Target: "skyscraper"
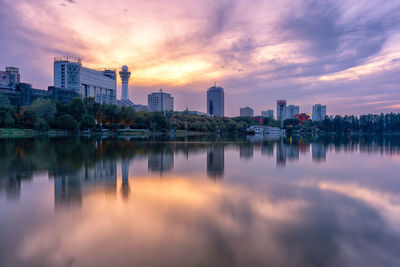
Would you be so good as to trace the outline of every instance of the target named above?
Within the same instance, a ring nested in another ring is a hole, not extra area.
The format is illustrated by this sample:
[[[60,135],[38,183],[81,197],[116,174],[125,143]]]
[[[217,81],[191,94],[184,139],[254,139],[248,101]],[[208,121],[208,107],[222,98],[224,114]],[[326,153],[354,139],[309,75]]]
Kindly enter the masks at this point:
[[[317,104],[313,106],[312,111],[312,120],[315,121],[320,121],[325,119],[326,115],[326,105]]]
[[[161,88],[160,91],[148,95],[148,109],[150,112],[154,112],[158,111],[160,112],[169,111],[173,111],[174,109],[174,99],[170,94],[163,92]]]
[[[286,110],[286,117],[284,118],[289,119],[294,119],[295,117],[295,115],[299,114],[299,106],[290,105],[285,108]]]
[[[102,104],[116,104],[116,71],[113,69],[92,69],[83,67],[80,58],[66,57],[54,58],[54,86],[59,88],[70,89],[79,94],[83,98],[90,97],[94,97],[95,101]]]
[[[214,86],[210,87],[207,92],[207,113],[212,116],[219,117],[223,117],[224,115],[224,89],[221,87],[217,87],[215,83]]]
[[[277,100],[277,120],[282,122],[282,124],[285,119],[286,117],[286,100]]]
[[[133,106],[133,104],[131,100],[130,102],[129,96],[129,92],[128,88],[129,81],[131,74],[132,73],[128,71],[128,67],[125,65],[124,65],[119,73],[121,80],[122,84],[121,99],[121,104],[124,105]]]

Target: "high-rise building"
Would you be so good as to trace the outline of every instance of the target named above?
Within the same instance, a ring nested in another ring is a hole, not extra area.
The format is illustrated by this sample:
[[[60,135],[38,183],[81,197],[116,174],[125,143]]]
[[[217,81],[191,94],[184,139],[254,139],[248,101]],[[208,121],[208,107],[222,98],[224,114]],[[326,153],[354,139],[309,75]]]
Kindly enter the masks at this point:
[[[129,87],[128,87],[130,76],[131,76],[131,72],[128,71],[128,67],[125,65],[124,65],[119,73],[121,80],[122,84],[121,97],[120,105],[123,106],[134,106],[133,102],[129,99]]]
[[[299,114],[299,106],[289,105],[285,107],[286,111],[286,119],[294,119],[295,117],[295,115]]]
[[[274,114],[273,110],[267,110],[265,111],[261,111],[261,116],[263,117],[272,118],[272,119],[274,118]]]
[[[277,116],[277,120],[283,122],[286,118],[286,100],[277,100]]]
[[[215,83],[214,86],[210,87],[207,91],[207,114],[217,117],[223,117],[224,115],[224,89],[221,87],[217,87]]]
[[[253,117],[254,115],[254,110],[252,108],[248,107],[243,107],[245,108],[240,108],[240,117]]]
[[[148,95],[148,110],[151,112],[156,112],[156,111],[160,112],[169,111],[173,111],[174,109],[174,99],[170,94],[163,92],[161,88],[160,91]]]
[[[0,71],[0,88],[5,89],[11,90],[15,90],[19,83],[20,83],[20,79],[19,68],[13,67],[6,67],[5,71]]]
[[[326,105],[317,104],[313,106],[312,113],[312,120],[315,121],[320,121],[325,119],[326,115]]]
[[[96,102],[104,104],[116,104],[116,71],[113,69],[93,69],[82,67],[81,58],[63,57],[54,59],[54,87],[70,89],[78,93],[83,98],[90,97],[94,97]]]

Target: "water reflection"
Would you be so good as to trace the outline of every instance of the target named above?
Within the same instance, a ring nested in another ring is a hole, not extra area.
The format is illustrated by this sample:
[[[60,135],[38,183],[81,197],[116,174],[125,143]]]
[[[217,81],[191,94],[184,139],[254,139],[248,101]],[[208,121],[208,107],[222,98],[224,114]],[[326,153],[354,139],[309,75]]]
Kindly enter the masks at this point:
[[[0,237],[0,257],[3,266],[326,266],[400,266],[400,179],[400,138],[393,136],[320,137],[310,136],[301,138],[267,139],[256,137],[237,139],[224,138],[143,140],[131,139],[30,139],[0,140]]]

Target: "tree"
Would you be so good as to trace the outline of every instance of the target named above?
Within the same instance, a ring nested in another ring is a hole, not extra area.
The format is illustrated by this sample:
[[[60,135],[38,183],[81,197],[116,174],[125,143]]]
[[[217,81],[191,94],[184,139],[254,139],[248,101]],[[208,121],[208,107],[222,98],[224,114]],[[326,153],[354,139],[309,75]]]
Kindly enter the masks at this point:
[[[214,107],[213,102],[211,99],[209,106],[209,113],[212,117],[214,114]]]
[[[34,126],[35,130],[40,131],[49,131],[50,129],[49,124],[43,119],[37,119],[34,124]]]
[[[77,121],[70,115],[68,113],[57,118],[57,125],[59,128],[68,130],[73,131],[77,129]]]
[[[42,119],[49,123],[50,123],[54,120],[57,110],[55,106],[51,100],[49,99],[39,98],[32,102],[32,103],[28,110],[32,111],[35,114],[38,119]]]
[[[80,128],[83,130],[95,128],[96,124],[94,117],[91,115],[86,114],[82,116],[82,121],[81,119]]]
[[[5,127],[7,128],[13,125],[15,121],[14,119],[15,115],[15,113],[13,109],[9,107],[0,107],[0,127]]]
[[[2,94],[0,94],[0,107],[4,107],[7,108],[11,107],[11,106],[10,102],[8,98]]]
[[[72,99],[68,106],[68,113],[77,121],[81,121],[82,116],[86,113],[86,108],[81,98],[76,98]]]

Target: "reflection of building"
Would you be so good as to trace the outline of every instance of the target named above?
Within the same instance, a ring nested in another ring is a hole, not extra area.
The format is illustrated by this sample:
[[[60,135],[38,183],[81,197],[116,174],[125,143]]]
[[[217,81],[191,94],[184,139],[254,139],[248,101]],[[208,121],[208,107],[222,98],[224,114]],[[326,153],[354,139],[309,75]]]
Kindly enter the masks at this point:
[[[317,104],[313,106],[312,111],[312,120],[315,121],[320,121],[325,119],[326,115],[326,107],[325,105]]]
[[[130,192],[129,181],[129,168],[130,160],[126,158],[123,158],[121,161],[122,179],[122,189],[121,187],[122,195],[125,199],[126,198],[128,197]]]
[[[57,87],[70,89],[79,94],[82,98],[93,97],[96,102],[103,104],[116,104],[116,71],[112,69],[102,69],[97,70],[83,67],[80,58],[63,57],[54,59],[54,86]]]
[[[82,201],[82,196],[84,193],[88,193],[92,191],[104,191],[107,193],[116,193],[116,181],[117,177],[116,166],[116,162],[111,160],[102,160],[97,162],[92,166],[87,165],[83,168],[79,170],[70,172],[70,169],[66,170],[57,170],[54,176],[54,188],[56,208],[64,206],[80,205]]]
[[[254,150],[253,145],[249,144],[245,145],[245,144],[240,146],[240,158],[243,159],[249,159],[253,158],[254,154]]]
[[[277,159],[277,166],[285,166],[287,160],[293,161],[299,159],[299,147],[294,145],[290,145],[283,143],[282,139],[280,143],[277,143],[277,155],[276,153]]]
[[[324,144],[322,143],[313,143],[311,144],[312,156],[312,160],[316,162],[326,161],[326,148]]]
[[[273,143],[264,141],[262,144],[261,151],[261,155],[265,155],[271,157],[269,156],[273,156],[274,149],[274,145]]]
[[[261,116],[263,117],[272,118],[273,120],[274,116],[273,110],[268,110],[266,111],[261,111]]]
[[[215,84],[214,86],[209,88],[207,92],[207,113],[212,116],[219,117],[223,117],[224,115],[224,91],[222,87],[217,87]]]
[[[207,173],[208,177],[215,179],[218,178],[222,178],[224,174],[224,147],[222,146],[213,146],[208,149],[207,154]]]
[[[169,111],[173,111],[174,109],[174,99],[170,94],[163,92],[161,88],[160,91],[148,95],[148,110],[151,112],[156,112],[156,111],[160,112]]]
[[[148,170],[152,172],[159,172],[161,176],[164,172],[169,171],[173,168],[174,162],[173,154],[172,152],[168,153],[166,150],[162,152],[156,154],[154,153],[148,155]]]

